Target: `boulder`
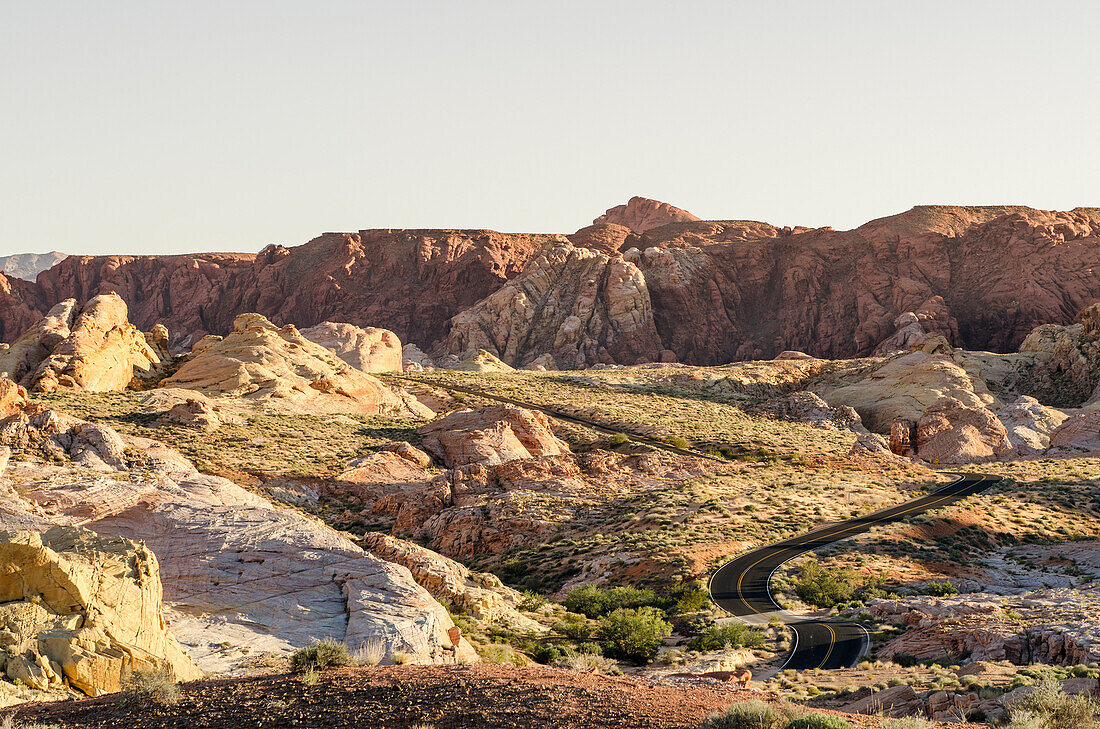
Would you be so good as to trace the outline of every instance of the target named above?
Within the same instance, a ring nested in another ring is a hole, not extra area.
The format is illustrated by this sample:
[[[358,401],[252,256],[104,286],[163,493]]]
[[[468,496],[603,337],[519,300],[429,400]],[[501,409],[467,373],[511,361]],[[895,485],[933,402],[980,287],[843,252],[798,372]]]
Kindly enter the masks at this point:
[[[423,449],[449,467],[472,464],[495,465],[513,460],[568,453],[568,446],[553,434],[548,417],[542,412],[501,404],[475,410],[468,409],[456,411],[420,427],[419,432]]]
[[[1021,396],[996,411],[996,415],[1006,429],[1007,435],[1016,455],[1023,456],[1039,455],[1050,447],[1051,434],[1069,417],[1063,412],[1043,405],[1033,397]]]
[[[917,455],[924,460],[939,463],[966,463],[990,460],[1012,454],[1013,449],[1004,426],[990,411],[983,407],[971,407],[952,397],[942,397],[926,410],[917,423],[915,432]]]
[[[242,424],[244,419],[223,411],[221,407],[204,398],[190,398],[184,402],[175,404],[153,423],[153,427],[174,426],[180,426],[210,432],[216,431],[224,423]]]
[[[547,632],[547,628],[519,612],[518,607],[524,598],[520,593],[503,585],[497,577],[490,574],[473,572],[461,564],[419,545],[377,532],[364,534],[363,545],[367,551],[387,561],[405,566],[410,570],[415,580],[438,600],[445,600],[482,622],[503,624],[518,632]]]
[[[830,406],[818,395],[809,391],[800,391],[781,398],[776,398],[763,403],[759,408],[760,412],[779,418],[805,423],[828,429],[848,430],[859,433],[865,433],[859,414],[852,407],[844,406],[836,408]]]
[[[458,371],[481,372],[513,372],[514,368],[505,363],[490,352],[479,348],[476,353],[468,354],[450,368]]]
[[[97,392],[125,390],[134,379],[155,381],[172,359],[166,348],[166,330],[145,335],[128,321],[126,303],[114,293],[94,297],[81,307],[71,298],[52,308],[48,314],[0,355],[0,376],[10,378],[35,391],[50,392],[62,388]]]
[[[1049,442],[1051,451],[1061,453],[1076,453],[1100,451],[1100,408],[1085,410],[1065,419],[1061,424],[1050,433]]]
[[[228,395],[266,403],[279,408],[309,412],[336,412],[370,414],[385,413],[427,415],[428,411],[409,396],[402,397],[375,378],[353,367],[324,347],[302,336],[294,326],[276,327],[264,317],[257,314],[242,314],[235,319],[233,332],[226,337],[206,337],[198,343],[181,368],[161,384],[165,387],[176,387],[194,390],[210,396]]]
[[[328,349],[350,365],[364,372],[372,373],[383,372],[402,372],[402,344],[396,334],[389,330],[373,327],[361,328],[348,323],[324,322],[318,325],[301,330],[302,336]]]
[[[90,696],[119,690],[123,679],[130,671],[167,665],[179,680],[195,680],[203,675],[166,627],[162,609],[162,589],[157,558],[147,547],[126,539],[100,536],[88,530],[72,527],[58,527],[42,533],[0,530],[0,624],[6,632],[7,676],[42,691],[62,682]]]

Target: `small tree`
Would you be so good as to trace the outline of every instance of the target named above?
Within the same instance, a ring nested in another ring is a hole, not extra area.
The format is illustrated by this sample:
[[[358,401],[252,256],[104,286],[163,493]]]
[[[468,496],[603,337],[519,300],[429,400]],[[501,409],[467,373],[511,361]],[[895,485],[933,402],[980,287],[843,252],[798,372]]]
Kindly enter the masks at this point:
[[[650,662],[656,655],[665,638],[671,635],[672,627],[664,618],[661,612],[651,607],[641,607],[637,609],[619,608],[600,618],[600,635],[605,651],[609,655],[640,663]]]

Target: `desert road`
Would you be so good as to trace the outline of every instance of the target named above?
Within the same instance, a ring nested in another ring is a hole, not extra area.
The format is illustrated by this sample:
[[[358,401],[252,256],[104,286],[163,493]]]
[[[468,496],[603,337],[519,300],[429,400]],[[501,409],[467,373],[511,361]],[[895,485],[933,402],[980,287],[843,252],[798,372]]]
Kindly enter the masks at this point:
[[[749,552],[721,566],[711,577],[709,587],[712,600],[725,611],[736,617],[762,619],[782,609],[772,598],[769,588],[771,576],[781,564],[799,555],[888,523],[950,504],[982,491],[1002,479],[998,475],[966,474],[939,489],[916,499],[857,518],[819,528],[807,533]],[[865,628],[856,623],[805,619],[791,620],[784,620],[795,634],[792,652],[783,668],[800,670],[816,668],[833,669],[853,666],[869,645],[869,636]]]

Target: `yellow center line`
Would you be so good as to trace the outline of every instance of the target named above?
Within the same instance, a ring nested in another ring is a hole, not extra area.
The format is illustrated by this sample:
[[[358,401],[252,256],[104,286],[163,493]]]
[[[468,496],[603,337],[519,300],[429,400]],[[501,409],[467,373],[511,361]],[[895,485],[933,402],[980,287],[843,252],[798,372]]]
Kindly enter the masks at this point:
[[[742,587],[745,576],[756,566],[770,557],[772,555],[766,554],[742,572],[737,583],[737,594],[742,603],[756,614],[764,615],[747,602],[743,595]],[[787,547],[795,547],[804,546],[810,542],[826,538],[832,538],[862,526],[857,524],[848,526],[835,532],[817,535],[807,535],[809,541],[792,543]],[[916,510],[929,510],[935,505],[957,496],[959,493],[951,493],[925,505],[918,505],[902,511],[891,517],[895,519]],[[962,478],[943,487],[947,488],[958,483]]]
[[[832,626],[828,623],[822,623],[827,629],[830,635],[830,643],[825,656],[817,668],[824,668],[830,657],[836,642],[836,633]]]

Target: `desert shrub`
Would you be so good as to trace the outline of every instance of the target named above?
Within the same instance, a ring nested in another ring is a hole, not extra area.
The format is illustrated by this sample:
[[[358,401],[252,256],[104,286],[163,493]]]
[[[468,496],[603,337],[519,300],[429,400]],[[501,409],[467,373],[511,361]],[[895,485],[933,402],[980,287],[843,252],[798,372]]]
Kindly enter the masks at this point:
[[[385,645],[382,639],[376,636],[370,636],[359,645],[351,656],[351,663],[357,666],[376,666],[382,661],[385,656]]]
[[[787,717],[774,706],[763,701],[754,700],[732,705],[724,714],[715,714],[708,718],[702,725],[702,729],[780,729],[787,723]]]
[[[325,639],[313,645],[295,651],[290,658],[290,668],[293,673],[300,675],[323,668],[331,666],[345,666],[351,664],[351,658],[346,644],[330,639]]]
[[[742,623],[729,623],[721,625],[714,625],[688,643],[689,649],[701,651],[710,651],[721,650],[727,647],[758,647],[764,644],[765,638],[763,633]]]
[[[621,675],[622,671],[616,661],[602,656],[588,653],[580,653],[563,657],[555,661],[553,665],[560,667],[578,671],[608,675]]]
[[[547,598],[540,594],[531,590],[524,590],[522,593],[522,598],[518,605],[519,609],[525,611],[537,611],[547,603]]]
[[[712,605],[709,593],[704,584],[698,581],[694,581],[679,586],[671,591],[670,596],[674,602],[669,612],[676,614],[685,614],[705,610]]]
[[[119,695],[119,703],[124,706],[131,707],[142,706],[151,704],[168,705],[178,703],[181,693],[170,666],[165,664],[151,670],[133,672],[125,679],[122,690]]]
[[[9,714],[4,716],[0,717],[0,729],[60,729],[58,724],[25,723],[17,720],[14,714]]]
[[[909,717],[893,718],[884,719],[880,724],[880,729],[935,729],[936,723],[922,717],[914,716]]]
[[[562,635],[575,641],[586,641],[590,639],[595,632],[597,626],[582,615],[575,613],[567,613],[563,619],[554,623],[552,629]]]
[[[958,588],[951,582],[946,580],[942,582],[930,582],[923,588],[922,593],[926,595],[938,597],[945,597],[958,594]]]
[[[652,590],[629,587],[618,587],[606,590],[596,585],[588,584],[571,589],[562,601],[563,606],[570,612],[582,614],[590,618],[600,617],[620,608],[634,608],[657,605],[661,602]]]
[[[623,445],[629,442],[630,438],[625,434],[620,432],[613,434],[609,440],[610,446],[615,447]]]
[[[850,601],[855,591],[854,576],[847,570],[829,571],[813,560],[804,564],[795,585],[796,594],[807,604],[821,608],[830,608],[838,604]]]
[[[599,633],[604,650],[607,655],[641,663],[650,661],[657,653],[665,638],[672,634],[672,627],[656,609],[649,607],[641,607],[636,609],[626,608],[618,608],[600,619]]]
[[[852,729],[851,724],[839,716],[815,713],[795,719],[786,725],[785,729]]]
[[[527,662],[522,655],[509,646],[497,643],[491,643],[482,645],[477,648],[480,657],[485,663],[494,664],[505,664],[519,666],[525,665]]]
[[[667,444],[677,448],[686,449],[691,448],[691,443],[685,438],[678,436],[672,436],[666,439]]]
[[[1100,705],[1088,695],[1069,696],[1065,694],[1059,682],[1053,679],[1047,679],[1036,686],[1033,692],[1011,704],[1008,709],[1010,719],[1009,728],[1018,729],[1100,729]]]

